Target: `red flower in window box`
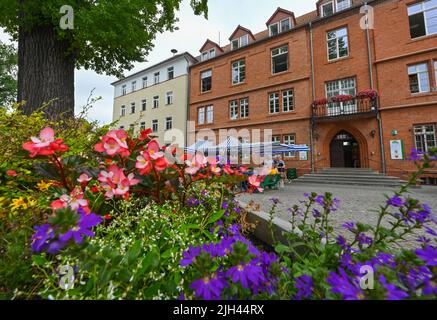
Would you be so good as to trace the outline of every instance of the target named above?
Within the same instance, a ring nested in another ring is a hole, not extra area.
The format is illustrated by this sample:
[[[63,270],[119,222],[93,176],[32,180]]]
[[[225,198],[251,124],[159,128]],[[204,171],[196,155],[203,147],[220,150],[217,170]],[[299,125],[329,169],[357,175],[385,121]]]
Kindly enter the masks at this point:
[[[331,100],[333,102],[339,103],[342,102],[347,102],[353,100],[354,97],[351,95],[339,95],[332,97]]]
[[[313,102],[314,107],[315,106],[326,105],[328,103],[328,99],[326,98],[320,98],[322,99],[318,99]]]
[[[376,90],[368,89],[367,89],[358,93],[357,96],[358,98],[365,99],[365,98],[374,99],[376,98],[378,94]]]

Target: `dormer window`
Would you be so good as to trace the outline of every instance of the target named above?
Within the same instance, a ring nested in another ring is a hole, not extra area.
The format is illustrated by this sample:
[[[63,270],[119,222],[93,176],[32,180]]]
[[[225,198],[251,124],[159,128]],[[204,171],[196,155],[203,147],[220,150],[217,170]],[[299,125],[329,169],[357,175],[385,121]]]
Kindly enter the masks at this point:
[[[204,61],[214,58],[216,55],[216,49],[214,48],[211,49],[206,51],[202,53],[202,61]]]
[[[326,17],[332,15],[334,12],[334,3],[332,2],[331,2],[321,5],[321,13],[322,17]]]
[[[338,12],[346,9],[350,7],[351,7],[351,0],[336,0],[336,11]]]
[[[269,35],[271,36],[275,36],[283,32],[287,31],[291,29],[291,19],[289,18],[287,18],[270,25],[269,26]]]
[[[249,35],[247,34],[244,35],[236,39],[233,39],[231,42],[232,51],[237,49],[248,45],[249,43]]]

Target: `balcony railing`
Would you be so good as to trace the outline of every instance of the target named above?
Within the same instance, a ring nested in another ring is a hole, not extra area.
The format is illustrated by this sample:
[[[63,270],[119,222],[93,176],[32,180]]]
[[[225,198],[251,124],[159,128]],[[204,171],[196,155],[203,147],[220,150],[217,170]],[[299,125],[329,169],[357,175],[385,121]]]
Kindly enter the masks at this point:
[[[378,106],[376,93],[370,94],[359,94],[356,96],[338,96],[327,99],[315,100],[312,106],[312,115],[313,119],[324,119],[344,117],[351,117],[369,115],[371,116],[376,114]]]

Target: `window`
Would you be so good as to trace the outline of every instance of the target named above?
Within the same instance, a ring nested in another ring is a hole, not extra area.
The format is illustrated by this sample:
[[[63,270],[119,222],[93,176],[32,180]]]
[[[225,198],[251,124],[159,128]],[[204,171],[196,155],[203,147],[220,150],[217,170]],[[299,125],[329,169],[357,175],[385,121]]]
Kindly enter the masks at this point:
[[[431,149],[429,148],[433,148],[437,147],[436,141],[435,126],[434,124],[428,124],[426,125],[422,125],[414,126],[415,141],[416,145],[416,149],[421,152],[427,152]]]
[[[203,51],[201,60],[204,61],[208,60],[209,55],[208,52],[204,52]]]
[[[154,133],[158,132],[158,120],[152,120],[152,130]]]
[[[122,117],[126,115],[126,108],[123,104],[123,106],[121,106],[121,110],[120,114]]]
[[[434,66],[435,80],[434,78],[435,82],[435,86],[437,87],[437,61],[434,61]]]
[[[171,130],[172,128],[172,117],[167,117],[166,120],[166,130]]]
[[[328,2],[330,3],[323,4],[321,7],[321,11],[322,17],[326,17],[332,15],[334,12],[334,7],[333,2]]]
[[[349,53],[348,48],[348,37],[347,28],[343,28],[334,30],[327,33],[328,56],[328,60],[333,60],[344,57],[348,56]]]
[[[147,83],[148,79],[147,77],[143,77],[142,80],[142,88],[146,88],[147,87]]]
[[[154,74],[154,84],[158,84],[160,81],[160,72],[158,72]]]
[[[278,35],[280,33],[287,31],[291,29],[291,20],[290,18],[286,18],[269,26],[269,35],[272,36]]]
[[[153,109],[155,109],[159,107],[159,96],[154,96],[153,99]]]
[[[131,112],[129,113],[134,114],[136,110],[136,106],[134,101],[132,104],[131,102]]]
[[[208,124],[209,124],[213,123],[214,119],[214,110],[213,106],[207,106],[206,111],[206,118],[207,118],[206,120]]]
[[[235,39],[231,41],[231,49],[234,50],[235,50],[241,47],[247,46],[249,43],[249,36],[247,33],[239,38]]]
[[[144,98],[144,100],[142,100],[142,110],[143,112],[146,111],[147,107],[147,102]]]
[[[209,58],[214,58],[216,56],[216,52],[215,48],[213,48],[209,50]]]
[[[211,90],[212,88],[212,72],[213,71],[209,70],[201,73],[201,92],[207,92]]]
[[[283,112],[289,112],[294,110],[294,109],[293,90],[287,90],[282,92],[283,106]]]
[[[249,116],[249,100],[246,98],[240,100],[240,118],[248,118]]]
[[[269,96],[269,110],[270,114],[280,113],[280,106],[279,93],[271,93]]]
[[[130,124],[129,129],[130,131],[134,131],[135,126],[133,125],[135,124]]]
[[[199,108],[198,109],[198,123],[199,125],[203,125],[205,122],[205,108],[203,107]]]
[[[356,95],[356,83],[355,78],[348,78],[344,79],[333,81],[326,83],[326,88],[327,98],[329,98],[340,95]],[[328,116],[335,116],[345,114],[352,114],[357,112],[357,107],[356,103],[352,100],[347,102],[332,102],[328,104]]]
[[[346,9],[350,7],[351,5],[351,0],[337,0],[336,3],[336,11],[338,12]]]
[[[166,95],[166,104],[169,105],[173,104],[173,92],[171,91],[169,92],[167,92]]]
[[[132,92],[136,91],[136,81],[135,81],[131,83],[131,90]]]
[[[428,0],[409,6],[408,11],[411,38],[415,38],[435,34],[437,33],[437,0]]]
[[[288,46],[285,46],[280,48],[274,49],[272,51],[272,73],[275,74],[282,72],[284,72],[288,70]]]
[[[172,67],[174,66],[170,67],[167,69],[168,79],[169,80],[173,79],[174,77],[174,67]]]
[[[430,85],[429,80],[428,67],[427,63],[421,63],[423,64],[413,65],[408,67],[408,71],[410,86],[410,90],[412,94],[428,92],[430,91]]]
[[[120,126],[120,130],[124,130],[125,127],[124,126]]]
[[[281,141],[281,136],[277,135],[279,136],[272,136],[272,142],[276,143],[280,143]]]
[[[232,64],[232,83],[235,84],[239,84],[245,82],[246,72],[245,64],[245,60],[239,60],[241,61],[237,61]]]
[[[127,93],[126,85],[123,85],[122,88],[122,95],[126,95]]]
[[[233,120],[234,120],[238,119],[239,115],[238,101],[236,100],[230,102],[230,119]]]
[[[140,130],[142,131],[146,130],[146,123],[145,122],[141,122],[140,125]]]
[[[287,134],[289,135],[284,135],[284,144],[289,145],[294,145],[296,140],[296,135],[294,134]],[[296,156],[296,152],[286,152],[288,153],[284,153],[284,157],[291,158]]]
[[[201,60],[204,61],[208,60],[215,57],[216,56],[216,52],[215,48],[213,48],[209,50],[202,53],[202,57]]]

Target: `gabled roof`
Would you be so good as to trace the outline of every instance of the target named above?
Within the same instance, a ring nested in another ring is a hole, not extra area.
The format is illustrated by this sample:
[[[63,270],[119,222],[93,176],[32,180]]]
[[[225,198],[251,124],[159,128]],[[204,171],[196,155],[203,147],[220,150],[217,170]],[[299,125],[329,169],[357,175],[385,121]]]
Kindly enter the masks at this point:
[[[253,34],[249,29],[245,28],[240,25],[237,26],[237,27],[230,37],[229,40],[232,40],[236,33],[240,30],[242,30],[251,36],[254,41],[255,39],[255,38]]]
[[[294,13],[288,10],[278,7],[276,11],[274,13],[266,23],[267,26],[269,26],[272,21],[276,16],[279,12],[285,13],[286,14],[292,17],[294,26],[296,23],[296,21]]]
[[[223,49],[215,42],[209,39],[206,40],[206,41],[199,51],[202,52],[203,52],[204,48],[209,44],[210,44],[217,48],[222,52],[223,52]]]

